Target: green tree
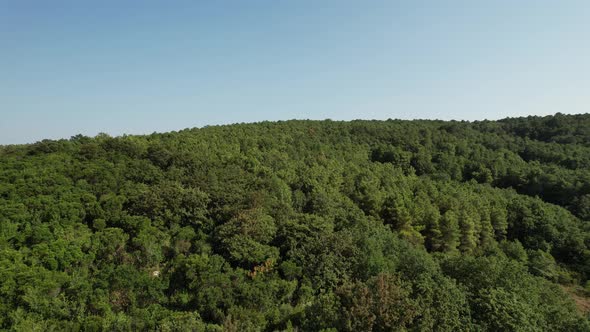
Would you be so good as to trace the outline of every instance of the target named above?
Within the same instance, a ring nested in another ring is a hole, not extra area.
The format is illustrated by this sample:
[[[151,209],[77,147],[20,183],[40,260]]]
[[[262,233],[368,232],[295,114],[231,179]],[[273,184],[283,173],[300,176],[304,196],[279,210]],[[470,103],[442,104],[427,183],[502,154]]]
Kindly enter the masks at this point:
[[[440,224],[442,236],[442,240],[441,247],[442,251],[447,252],[452,252],[456,250],[460,243],[459,240],[461,235],[459,227],[459,222],[457,217],[455,213],[451,211],[448,211],[443,214]]]

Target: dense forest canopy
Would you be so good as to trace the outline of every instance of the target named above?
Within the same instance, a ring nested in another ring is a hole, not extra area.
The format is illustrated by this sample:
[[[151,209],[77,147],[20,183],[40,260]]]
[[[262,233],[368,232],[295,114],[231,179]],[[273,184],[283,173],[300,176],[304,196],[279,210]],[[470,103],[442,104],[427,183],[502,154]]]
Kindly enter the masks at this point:
[[[443,121],[290,121],[208,127],[154,135],[111,137],[103,133],[93,138],[78,135],[68,140],[46,140],[30,145],[0,146],[0,329],[30,331],[321,331],[590,331],[589,313],[582,308],[589,295],[584,287],[590,277],[590,115],[560,115],[473,122]]]

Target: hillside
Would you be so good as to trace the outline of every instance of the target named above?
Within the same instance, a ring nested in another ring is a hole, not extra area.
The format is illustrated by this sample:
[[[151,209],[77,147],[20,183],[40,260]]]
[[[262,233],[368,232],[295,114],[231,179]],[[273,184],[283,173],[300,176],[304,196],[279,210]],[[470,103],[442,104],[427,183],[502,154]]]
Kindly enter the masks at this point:
[[[216,126],[143,136],[75,136],[70,139],[0,147],[0,329],[31,331],[117,331],[140,330],[179,331],[404,331],[590,331],[588,316],[575,303],[589,303],[583,290],[590,276],[590,114],[546,116],[475,122],[416,121],[292,121]],[[577,294],[568,294],[565,289],[580,289]]]

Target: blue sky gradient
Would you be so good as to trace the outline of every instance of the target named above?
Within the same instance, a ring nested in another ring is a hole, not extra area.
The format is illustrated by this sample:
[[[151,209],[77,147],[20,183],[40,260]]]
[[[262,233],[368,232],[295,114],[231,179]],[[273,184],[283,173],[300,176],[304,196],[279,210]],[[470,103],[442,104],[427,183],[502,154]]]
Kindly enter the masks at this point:
[[[590,98],[590,1],[584,0],[407,1],[285,0],[219,1],[23,1],[0,1],[0,144],[29,143],[45,138],[67,138],[79,133],[91,136],[104,132],[114,135],[151,133],[217,124],[298,118],[347,120],[351,119],[424,118],[451,119],[496,119],[511,116],[589,112]]]

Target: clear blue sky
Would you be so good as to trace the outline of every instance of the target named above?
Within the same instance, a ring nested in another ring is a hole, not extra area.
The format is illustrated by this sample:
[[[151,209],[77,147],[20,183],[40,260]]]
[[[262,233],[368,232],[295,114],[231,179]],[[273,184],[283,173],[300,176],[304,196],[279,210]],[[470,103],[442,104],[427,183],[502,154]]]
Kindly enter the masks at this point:
[[[341,0],[155,1],[35,1],[0,1],[0,144],[25,143],[47,138],[67,138],[78,133],[92,136],[102,131],[112,135],[159,132],[215,124],[298,118],[325,119],[386,118],[492,119],[529,114],[584,113],[590,109],[590,1],[586,0],[402,1]]]

